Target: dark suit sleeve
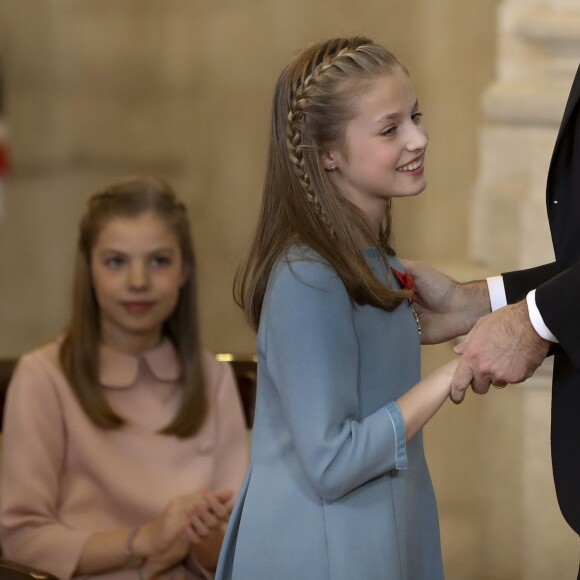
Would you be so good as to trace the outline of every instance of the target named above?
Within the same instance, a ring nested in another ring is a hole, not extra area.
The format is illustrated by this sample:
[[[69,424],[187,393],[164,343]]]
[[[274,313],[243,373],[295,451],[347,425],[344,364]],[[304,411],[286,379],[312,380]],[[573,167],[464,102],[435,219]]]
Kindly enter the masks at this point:
[[[575,367],[580,369],[580,261],[570,268],[561,272],[539,286],[536,291],[536,305],[546,325],[559,341],[561,347],[572,361]]]
[[[528,269],[510,272],[502,274],[508,304],[518,302],[524,299],[529,291],[535,289],[561,272],[555,261],[548,264]]]

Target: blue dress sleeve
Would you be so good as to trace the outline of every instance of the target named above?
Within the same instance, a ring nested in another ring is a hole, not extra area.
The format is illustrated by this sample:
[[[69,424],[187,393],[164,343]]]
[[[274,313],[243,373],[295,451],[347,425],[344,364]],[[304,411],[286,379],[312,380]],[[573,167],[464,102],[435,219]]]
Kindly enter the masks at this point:
[[[361,416],[358,393],[361,374],[358,342],[353,318],[354,306],[335,270],[318,261],[295,261],[289,264],[283,262],[272,274],[262,313],[263,332],[260,343],[267,362],[267,370],[278,393],[296,453],[308,478],[321,497],[328,500],[335,500],[363,484],[394,469],[405,469],[407,465],[405,425],[398,407],[393,401],[367,416]]]

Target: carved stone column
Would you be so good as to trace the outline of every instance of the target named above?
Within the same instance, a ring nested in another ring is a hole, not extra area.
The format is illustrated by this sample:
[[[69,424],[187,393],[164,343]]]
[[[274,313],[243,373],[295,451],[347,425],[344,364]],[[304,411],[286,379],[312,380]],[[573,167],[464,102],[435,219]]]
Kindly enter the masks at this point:
[[[471,256],[474,262],[498,272],[541,264],[554,259],[545,209],[545,186],[550,157],[573,77],[580,60],[580,6],[576,0],[504,0],[498,14],[497,79],[484,94],[483,106],[485,121],[480,134],[480,169],[475,190],[472,218]],[[527,382],[487,396],[484,401],[485,409],[482,433],[482,494],[484,505],[484,543],[486,569],[481,578],[541,580],[548,578],[574,578],[578,565],[579,539],[565,523],[557,507],[549,454],[549,432],[551,388],[551,366],[549,361]]]

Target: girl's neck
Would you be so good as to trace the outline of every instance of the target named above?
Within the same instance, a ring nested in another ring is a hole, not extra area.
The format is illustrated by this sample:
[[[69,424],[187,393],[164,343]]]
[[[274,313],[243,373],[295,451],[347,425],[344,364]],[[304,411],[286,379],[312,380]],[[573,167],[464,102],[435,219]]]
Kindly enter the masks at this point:
[[[162,336],[161,332],[154,335],[137,333],[129,335],[125,332],[122,336],[118,336],[113,332],[108,332],[105,324],[101,329],[101,340],[102,344],[110,348],[127,354],[138,355],[151,350],[158,346],[162,340]]]
[[[375,247],[379,245],[380,239],[380,223],[377,225],[369,222],[369,220],[366,220],[368,225],[368,230],[358,231],[356,233],[356,238],[355,240],[359,248]]]

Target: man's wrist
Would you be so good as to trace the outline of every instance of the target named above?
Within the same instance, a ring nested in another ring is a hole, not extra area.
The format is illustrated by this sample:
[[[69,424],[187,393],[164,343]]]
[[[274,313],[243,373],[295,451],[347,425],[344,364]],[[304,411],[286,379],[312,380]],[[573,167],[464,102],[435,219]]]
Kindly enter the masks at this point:
[[[530,317],[527,300],[524,299],[514,305],[514,310],[518,313],[518,317],[527,330],[527,334],[532,338],[535,343],[545,345],[547,346],[550,345],[550,341],[541,336],[536,330],[533,325]]]

